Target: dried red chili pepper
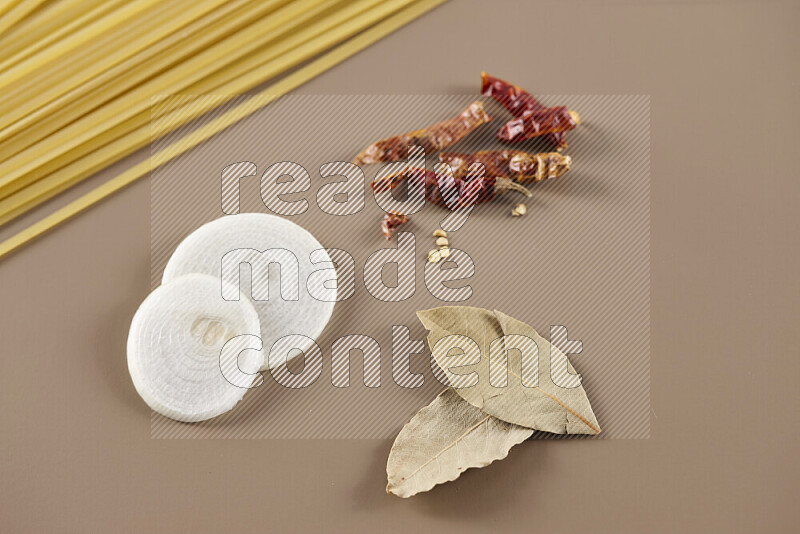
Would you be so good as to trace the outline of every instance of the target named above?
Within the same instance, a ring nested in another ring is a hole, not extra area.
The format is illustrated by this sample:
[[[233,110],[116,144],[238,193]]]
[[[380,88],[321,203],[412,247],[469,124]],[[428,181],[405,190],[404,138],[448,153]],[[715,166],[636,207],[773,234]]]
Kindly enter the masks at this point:
[[[402,214],[386,213],[381,223],[381,230],[387,241],[390,240],[397,227],[408,222],[408,217]]]
[[[494,98],[515,117],[520,117],[526,111],[539,109],[543,110],[547,108],[532,95],[520,87],[503,80],[490,75],[485,72],[481,72],[481,94]]]
[[[577,113],[564,106],[550,107],[545,112],[531,111],[525,112],[521,117],[513,119],[502,126],[495,136],[500,140],[510,142],[517,142],[543,135],[561,133],[575,128],[579,124],[580,119]]]
[[[555,147],[559,151],[566,149],[568,146],[565,137],[567,132],[563,131],[545,135],[545,139]]]
[[[463,179],[467,177],[469,167],[476,162],[484,165],[486,175],[507,177],[517,182],[532,181],[536,182],[550,178],[556,178],[562,175],[570,169],[572,161],[571,157],[563,155],[557,152],[530,154],[526,152],[514,150],[503,150],[499,151],[482,151],[471,154],[453,153],[440,153],[439,158],[440,162],[448,164],[456,177]]]
[[[492,120],[484,110],[482,102],[476,101],[471,104],[458,116],[438,123],[431,126],[378,141],[365,149],[354,159],[354,164],[367,164],[402,160],[407,157],[409,145],[421,146],[428,152],[440,150],[450,146],[483,124]]]
[[[481,76],[482,82],[481,92],[486,96],[492,97],[507,109],[515,118],[507,123],[498,131],[497,136],[499,140],[515,142],[542,135],[551,143],[559,149],[566,148],[564,132],[577,126],[580,120],[577,113],[569,110],[562,106],[551,108],[546,107],[532,95],[520,87],[503,80],[482,72]]]
[[[489,176],[467,180],[453,176],[448,173],[437,173],[421,168],[412,169],[398,172],[372,182],[372,187],[375,192],[390,191],[398,187],[407,178],[410,186],[419,185],[423,187],[425,199],[429,202],[453,210],[490,201],[496,197],[498,193],[507,190],[514,190],[522,193],[530,197],[531,193],[524,187],[505,177]]]

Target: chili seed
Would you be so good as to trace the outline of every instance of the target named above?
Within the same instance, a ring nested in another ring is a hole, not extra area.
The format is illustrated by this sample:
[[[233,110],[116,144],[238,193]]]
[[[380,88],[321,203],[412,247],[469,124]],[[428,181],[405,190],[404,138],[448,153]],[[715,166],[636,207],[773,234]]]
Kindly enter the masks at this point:
[[[428,261],[432,263],[434,263],[439,262],[442,258],[440,250],[431,250],[428,254]]]

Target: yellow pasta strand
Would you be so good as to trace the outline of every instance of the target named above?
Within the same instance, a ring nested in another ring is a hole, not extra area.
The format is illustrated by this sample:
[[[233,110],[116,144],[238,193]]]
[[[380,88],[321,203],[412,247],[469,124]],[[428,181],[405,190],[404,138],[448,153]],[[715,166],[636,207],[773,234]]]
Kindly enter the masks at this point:
[[[88,2],[83,0],[67,0],[54,3],[50,10],[46,10],[38,16],[30,17],[26,24],[19,24],[0,41],[0,49],[4,50],[6,59],[0,64],[0,72],[4,71],[40,50],[83,27],[88,23],[100,17],[119,5],[123,4],[126,0],[116,0]],[[92,8],[76,17],[76,9],[87,5]]]
[[[147,108],[152,97],[164,94],[173,94],[219,69],[225,63],[252,52],[262,45],[272,40],[274,36],[304,12],[307,6],[299,3],[290,5],[276,13],[275,17],[266,19],[259,24],[249,27],[159,76],[125,94],[124,98],[114,100],[45,139],[12,157],[0,164],[0,199],[30,182],[24,177],[51,160],[62,155]],[[316,3],[312,10],[320,11],[335,4],[341,0],[327,0]]]
[[[263,68],[237,79],[236,84],[225,88],[229,93],[246,91],[283,70],[287,64],[296,65],[328,47],[341,37],[334,33],[328,34],[322,42],[316,43],[310,48],[296,47],[317,35],[330,31],[349,17],[371,5],[378,4],[382,0],[361,0],[350,5],[345,9],[293,33],[290,39],[281,41],[251,57],[246,65],[240,66],[237,72],[244,73],[252,66],[272,60],[267,66],[272,69],[268,72]],[[146,108],[142,113],[108,130],[69,152],[47,162],[35,172],[16,180],[8,189],[27,187],[17,199],[26,198],[27,191],[43,182],[52,183],[65,173],[42,177],[97,149],[119,136],[138,128],[137,137],[129,137],[130,152],[165,132],[153,132],[149,126],[151,112]],[[175,129],[219,104],[206,100],[200,105],[192,104],[189,112],[172,116],[169,122]],[[378,9],[356,23],[362,28],[387,14],[386,10],[399,3],[395,0]],[[295,18],[283,27],[283,31],[291,31],[297,26],[301,26],[315,16],[314,12]],[[201,93],[224,84],[224,78],[208,81],[192,88],[194,93]],[[17,200],[8,205],[8,197],[0,202],[0,213],[17,209]],[[109,162],[127,154],[122,153],[109,158]],[[4,222],[5,217],[0,217],[0,223]],[[406,4],[411,0],[400,0]],[[80,176],[85,176],[86,172],[80,172]],[[280,56],[291,51],[287,56]]]
[[[0,34],[2,34],[27,16],[41,5],[46,0],[28,0],[20,3],[11,8],[0,20]]]
[[[235,76],[226,83],[210,80],[192,87],[197,95],[213,88],[220,95],[236,94],[247,90],[283,71],[288,67],[297,64],[374,23],[411,0],[396,0],[387,3],[379,0],[363,0],[350,4],[347,8],[294,33],[290,39],[247,59],[231,72]],[[84,160],[68,166],[40,180],[27,188],[0,201],[0,225],[25,210],[81,180],[97,170],[100,163],[113,161],[159,137],[212,109],[221,103],[220,99],[202,98],[164,116],[154,128],[149,125],[150,112],[142,113],[138,119],[138,129],[125,137],[125,141],[121,143],[112,143],[97,150]],[[118,134],[110,130],[102,136],[94,139],[90,146],[82,147],[82,155],[89,153]],[[132,121],[126,121],[122,128],[137,126]],[[336,27],[355,15],[348,25]],[[377,8],[367,11],[363,10],[380,3]],[[295,24],[303,24],[303,20],[296,20]],[[323,36],[317,41],[314,36]],[[124,153],[114,152],[123,149]]]
[[[128,3],[122,8],[113,12],[65,39],[49,47],[20,64],[13,67],[0,76],[0,89],[3,89],[22,77],[67,54],[81,45],[90,41],[105,32],[109,31],[140,13],[156,5],[161,0],[137,0]]]
[[[198,52],[228,35],[274,9],[275,2],[257,2],[251,5],[254,0],[236,0],[227,3],[219,9],[194,22],[179,32],[174,33],[152,46],[79,86],[67,92],[19,120],[0,130],[0,160],[4,160],[81,117],[90,111],[148,79],[176,63]]]
[[[256,110],[313,78],[402,26],[444,2],[444,0],[421,0],[341,45],[304,67],[289,75],[253,99],[234,108],[158,154],[154,163],[160,165],[174,158],[252,113]],[[0,258],[25,244],[126,186],[149,172],[153,163],[146,161],[133,167],[94,190],[63,207],[26,229],[0,244]]]
[[[4,127],[45,104],[52,98],[64,93],[90,78],[99,74],[195,20],[216,6],[222,4],[226,0],[206,0],[189,8],[183,7],[180,2],[165,2],[133,23],[129,23],[124,30],[124,42],[118,44],[119,38],[115,32],[110,32],[96,42],[85,43],[85,50],[78,49],[70,59],[69,77],[65,80],[61,78],[64,73],[59,69],[49,69],[41,70],[41,75],[15,88],[13,93],[7,93],[0,110],[3,115],[0,126]],[[9,74],[16,69],[35,63],[36,59],[48,55],[49,49],[10,69]],[[57,53],[61,51],[60,43],[56,43]],[[160,22],[165,19],[170,22],[164,24]]]
[[[113,2],[104,0],[61,0],[50,2],[15,25],[6,32],[0,36],[0,48],[8,58],[64,26],[64,20],[78,18],[101,4],[113,5]]]
[[[12,9],[18,4],[19,4],[21,0],[7,0],[0,2],[0,17],[2,17]]]
[[[348,4],[343,9],[323,18],[317,17],[318,13],[312,11],[295,18],[288,24],[281,27],[282,34],[301,26],[305,29],[294,32],[289,39],[248,55],[243,59],[216,72],[212,75],[185,89],[187,93],[198,94],[216,91],[225,94],[232,94],[250,89],[252,86],[243,87],[240,83],[236,85],[237,89],[225,87],[220,92],[219,88],[231,79],[238,78],[267,61],[324,31],[328,31],[336,25],[376,4],[379,0],[364,0]],[[25,148],[31,136],[27,135],[16,136],[4,143],[0,143],[0,159],[6,158]],[[64,118],[60,116],[64,110],[55,110],[53,115],[43,118],[43,122],[49,130],[53,131],[64,124]],[[140,113],[142,125],[149,119],[151,114],[148,109]],[[15,132],[15,131],[0,131],[0,139]],[[40,167],[35,174],[40,176],[50,171]],[[25,180],[17,185],[22,186],[30,180]],[[90,106],[92,102],[86,101],[84,107]],[[47,165],[48,169],[58,168]]]

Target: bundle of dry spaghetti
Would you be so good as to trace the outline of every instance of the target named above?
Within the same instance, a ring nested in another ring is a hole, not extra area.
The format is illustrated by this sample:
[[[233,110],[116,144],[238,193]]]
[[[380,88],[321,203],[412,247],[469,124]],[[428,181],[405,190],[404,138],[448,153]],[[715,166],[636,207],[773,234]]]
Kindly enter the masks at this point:
[[[170,95],[239,95],[294,68],[293,72],[258,94],[228,110],[155,154],[153,158],[133,167],[0,244],[0,257],[149,172],[153,166],[163,164],[435,7],[445,0],[201,0],[189,3],[178,0],[4,0],[0,5],[0,226],[109,165],[212,110],[228,98],[163,98]]]

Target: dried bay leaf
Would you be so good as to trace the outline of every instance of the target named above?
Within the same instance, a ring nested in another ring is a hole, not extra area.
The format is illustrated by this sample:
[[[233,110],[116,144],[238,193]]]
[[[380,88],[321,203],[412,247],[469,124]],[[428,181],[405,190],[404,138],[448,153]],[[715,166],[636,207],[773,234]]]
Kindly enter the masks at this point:
[[[472,467],[482,467],[506,457],[511,447],[532,436],[533,430],[502,421],[485,413],[466,402],[452,389],[448,388],[430,404],[419,411],[401,431],[393,444],[387,464],[387,492],[406,498],[430,489],[437,484],[454,480],[465,470]]]
[[[454,384],[456,392],[469,403],[484,412],[504,421],[529,428],[560,434],[598,434],[600,429],[583,387],[565,388],[555,384],[551,376],[551,351],[554,360],[564,362],[569,373],[575,374],[575,370],[560,351],[543,338],[531,327],[498,311],[462,306],[446,306],[418,312],[418,317],[429,332],[428,341],[437,364],[445,370],[455,365],[446,342],[436,347],[437,341],[454,334],[474,340],[479,350],[479,362],[459,366],[453,374],[462,375],[477,372],[477,384],[466,387],[459,383]],[[507,386],[494,388],[490,380],[489,347],[494,340],[511,335],[518,335],[534,341],[538,347],[538,384],[523,383],[522,354],[520,350],[509,350],[500,342],[508,359]]]

